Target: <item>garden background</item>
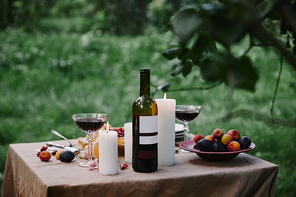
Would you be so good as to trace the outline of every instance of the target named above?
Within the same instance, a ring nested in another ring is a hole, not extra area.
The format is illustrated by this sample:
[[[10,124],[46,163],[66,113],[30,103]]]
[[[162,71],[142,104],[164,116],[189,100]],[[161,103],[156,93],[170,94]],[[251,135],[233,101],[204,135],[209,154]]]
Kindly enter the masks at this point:
[[[275,196],[295,196],[296,166],[295,140],[296,136],[295,122],[296,114],[296,90],[295,71],[286,60],[281,61],[281,54],[272,47],[252,47],[247,55],[259,76],[254,91],[235,89],[229,99],[230,91],[229,85],[206,80],[202,76],[199,66],[193,65],[189,72],[183,72],[173,76],[179,63],[177,59],[169,60],[163,56],[163,52],[178,45],[175,35],[171,29],[170,22],[177,11],[189,8],[198,9],[203,3],[208,2],[218,6],[221,2],[212,1],[172,0],[148,0],[136,1],[104,0],[100,1],[90,0],[51,0],[33,1],[1,0],[0,5],[0,126],[0,193],[4,176],[6,157],[9,144],[58,140],[49,130],[54,129],[68,138],[76,138],[86,135],[78,130],[71,118],[71,114],[85,112],[102,112],[110,114],[108,120],[111,125],[120,127],[131,120],[132,103],[139,93],[139,72],[141,68],[151,68],[151,92],[154,98],[163,98],[163,88],[167,90],[167,98],[174,98],[178,104],[201,105],[203,108],[198,118],[189,124],[192,134],[211,134],[216,127],[225,131],[235,128],[243,135],[249,136],[256,145],[256,149],[248,153],[254,156],[279,165],[279,172],[276,184]],[[230,48],[235,57],[242,55],[248,48],[250,41],[249,37],[243,37]],[[280,34],[281,26],[277,21],[267,21],[266,26],[271,29],[278,39],[284,43],[287,37]],[[234,109],[246,109],[257,113],[229,115],[229,101]],[[269,1],[257,1],[261,10],[267,9],[273,4]]]

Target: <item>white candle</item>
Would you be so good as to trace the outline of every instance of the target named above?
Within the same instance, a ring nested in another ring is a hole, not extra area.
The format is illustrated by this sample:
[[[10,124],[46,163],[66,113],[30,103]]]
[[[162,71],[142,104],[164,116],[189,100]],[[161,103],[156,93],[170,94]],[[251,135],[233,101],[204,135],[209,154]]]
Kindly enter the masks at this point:
[[[124,133],[125,149],[125,162],[130,163],[132,163],[132,122],[129,122],[124,124]]]
[[[99,173],[104,175],[108,175],[117,174],[119,166],[118,165],[118,147],[117,132],[115,131],[99,130]]]
[[[176,101],[173,99],[155,99],[157,103],[158,109],[158,164],[167,166],[174,165],[175,161],[175,111]]]

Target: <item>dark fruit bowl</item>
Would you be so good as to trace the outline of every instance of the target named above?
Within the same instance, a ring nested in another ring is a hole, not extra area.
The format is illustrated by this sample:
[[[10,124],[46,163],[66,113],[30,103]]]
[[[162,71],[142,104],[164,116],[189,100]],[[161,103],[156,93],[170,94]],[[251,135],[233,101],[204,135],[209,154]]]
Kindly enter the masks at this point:
[[[220,152],[207,152],[198,150],[194,148],[196,145],[196,143],[192,140],[188,140],[190,141],[186,141],[180,144],[180,147],[185,150],[196,153],[198,156],[204,160],[209,161],[219,162],[220,161],[229,161],[233,159],[241,153],[242,152],[246,152],[255,149],[256,145],[253,143],[251,143],[250,147],[246,149],[242,149],[238,151]]]

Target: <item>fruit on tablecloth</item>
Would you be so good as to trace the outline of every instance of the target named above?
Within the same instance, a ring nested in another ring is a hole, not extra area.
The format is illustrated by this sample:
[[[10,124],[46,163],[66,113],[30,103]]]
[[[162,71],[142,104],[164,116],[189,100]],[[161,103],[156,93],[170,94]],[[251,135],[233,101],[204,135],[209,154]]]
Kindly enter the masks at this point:
[[[224,134],[221,139],[222,144],[226,145],[226,146],[233,140],[232,136],[228,134]]]
[[[206,151],[208,152],[212,151],[213,145],[211,141],[207,139],[200,139],[202,140],[198,141],[197,146],[198,149],[202,151]]]
[[[99,160],[99,140],[97,139],[93,144],[92,151],[93,157]]]
[[[39,156],[39,157],[41,160],[42,161],[49,161],[51,157],[51,153],[47,151],[42,151]]]
[[[111,127],[111,125],[109,125],[109,130],[116,131],[117,131],[118,135],[118,155],[120,156],[124,156],[124,127]],[[88,145],[88,138],[87,140],[88,135],[85,136],[87,137],[79,137],[78,140],[78,145],[80,150],[85,150],[87,145]],[[93,141],[92,139],[93,144],[95,144],[99,137],[98,135],[98,131],[94,131],[96,132],[93,132]],[[98,159],[99,151],[94,150],[94,145],[93,147],[93,156]],[[103,124],[105,125],[100,129],[102,130],[107,129],[107,124]],[[97,155],[95,155],[96,153],[94,152],[97,152]],[[88,157],[84,157],[82,158],[86,158]]]
[[[244,149],[249,148],[251,144],[251,139],[249,137],[245,136],[243,136],[239,141],[241,148]]]
[[[215,138],[213,136],[209,135],[208,135],[203,139],[207,139],[213,143],[215,142]]]
[[[219,142],[215,142],[213,143],[213,147],[212,151],[215,152],[227,152],[228,150],[226,146],[220,142],[218,141]]]
[[[38,152],[36,154],[38,158],[39,156],[42,151],[45,151],[49,148],[45,146],[43,146],[39,149],[41,150],[36,151]]]
[[[59,160],[63,162],[70,162],[75,158],[75,154],[71,151],[67,150],[64,150],[64,151],[60,153]]]
[[[55,155],[56,159],[59,160],[60,153],[64,151],[65,150],[61,149],[57,151]]]
[[[236,151],[240,150],[240,144],[236,141],[232,141],[227,145],[227,149],[230,151]]]
[[[124,170],[124,169],[128,168],[129,165],[125,163],[124,164],[120,164],[119,166],[120,170]]]
[[[235,140],[239,140],[240,138],[240,134],[237,130],[233,129],[230,130],[226,133],[230,135],[231,135],[234,141]]]
[[[224,134],[224,132],[220,129],[218,128],[214,130],[212,135],[215,139],[220,140]]]
[[[199,134],[196,134],[193,139],[196,144],[199,140],[204,139],[203,135]]]

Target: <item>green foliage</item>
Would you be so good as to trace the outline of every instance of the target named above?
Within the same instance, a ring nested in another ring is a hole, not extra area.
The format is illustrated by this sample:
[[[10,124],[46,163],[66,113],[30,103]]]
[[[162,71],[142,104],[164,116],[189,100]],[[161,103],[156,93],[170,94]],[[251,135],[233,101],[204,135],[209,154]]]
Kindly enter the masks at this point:
[[[163,56],[170,60],[177,58],[181,61],[172,72],[172,76],[176,76],[181,73],[185,77],[190,73],[193,65],[197,65],[200,69],[201,77],[209,82],[222,81],[228,86],[233,89],[241,88],[246,90],[255,91],[255,86],[258,79],[258,74],[251,60],[246,57],[247,51],[240,57],[236,57],[231,51],[231,47],[238,43],[248,35],[251,43],[249,49],[255,45],[254,40],[260,41],[263,44],[272,42],[270,45],[280,50],[283,55],[287,57],[291,64],[295,67],[295,58],[290,55],[290,52],[282,48],[279,43],[262,28],[259,20],[253,11],[253,7],[263,2],[262,0],[253,2],[235,1],[230,1],[226,0],[221,4],[202,4],[195,7],[197,8],[188,8],[181,11],[176,14],[171,21],[172,31],[175,35],[179,48],[169,49],[163,52]],[[260,31],[262,31],[268,34],[268,38],[265,38]],[[290,26],[284,26],[288,30],[293,31]],[[217,50],[217,45],[222,46]],[[286,46],[289,46],[288,41]]]

